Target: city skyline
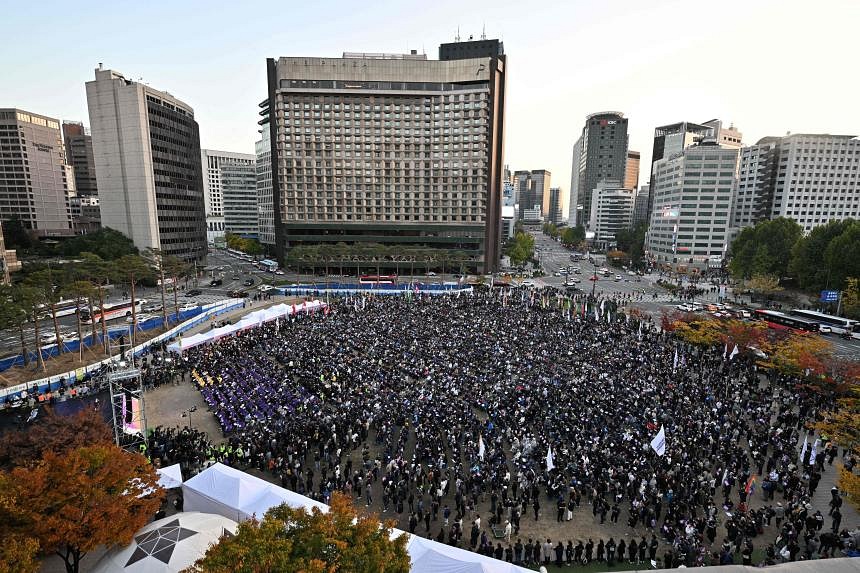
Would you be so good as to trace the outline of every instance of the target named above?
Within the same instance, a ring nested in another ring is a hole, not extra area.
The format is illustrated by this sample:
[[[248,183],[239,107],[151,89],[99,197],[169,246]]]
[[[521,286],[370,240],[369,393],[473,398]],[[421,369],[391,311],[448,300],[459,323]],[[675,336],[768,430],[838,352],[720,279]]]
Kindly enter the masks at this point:
[[[272,54],[339,57],[345,51],[408,53],[411,48],[434,58],[439,44],[453,41],[458,29],[462,40],[485,34],[504,41],[510,64],[506,116],[505,161],[513,169],[546,169],[554,173],[566,196],[569,191],[571,151],[587,114],[616,109],[629,118],[630,149],[642,152],[641,184],[648,182],[653,128],[674,122],[718,118],[741,129],[747,146],[763,137],[799,133],[860,134],[860,119],[851,119],[852,98],[858,79],[843,76],[840,57],[819,58],[819,54],[850,54],[852,47],[851,23],[860,18],[860,4],[844,1],[823,2],[813,13],[801,12],[801,2],[721,3],[718,22],[698,6],[669,0],[646,6],[624,0],[594,7],[582,1],[566,5],[474,2],[467,7],[444,0],[426,13],[415,5],[381,3],[355,14],[343,2],[328,2],[291,11],[290,22],[306,20],[307,25],[264,28],[261,15],[273,10],[274,3],[259,2],[238,11],[226,3],[216,3],[204,11],[191,4],[170,5],[170,13],[146,5],[111,7],[110,13],[92,8],[73,13],[50,9],[54,3],[15,6],[8,10],[10,21],[40,21],[40,43],[26,42],[24,27],[11,29],[3,50],[9,64],[0,82],[0,106],[21,108],[63,120],[88,122],[84,85],[100,62],[157,87],[162,86],[193,107],[201,128],[201,147],[251,153],[257,138],[258,103],[266,97],[265,57]],[[841,88],[822,90],[820,78],[839,78]],[[230,13],[230,25],[223,33],[211,34],[224,25],[223,12]],[[87,40],[70,44],[66,39],[76,35]],[[615,39],[612,43],[599,40],[608,33]],[[778,50],[780,58],[761,56]],[[384,34],[373,31],[385,21]],[[797,108],[795,102],[812,102]]]

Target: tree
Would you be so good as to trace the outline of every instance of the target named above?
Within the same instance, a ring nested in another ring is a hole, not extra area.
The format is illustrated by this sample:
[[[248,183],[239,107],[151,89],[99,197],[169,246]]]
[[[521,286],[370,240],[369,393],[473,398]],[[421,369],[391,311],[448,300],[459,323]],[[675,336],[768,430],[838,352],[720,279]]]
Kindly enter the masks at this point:
[[[146,249],[142,255],[144,259],[151,267],[153,273],[158,279],[158,283],[160,287],[163,327],[165,329],[169,328],[168,315],[165,292],[167,275],[164,263],[164,255],[160,249],[150,247]],[[175,291],[176,286],[175,282],[173,286]]]
[[[138,325],[137,321],[136,302],[136,286],[142,279],[153,277],[153,271],[147,260],[140,256],[131,254],[133,255],[125,255],[116,261],[116,270],[118,278],[128,285],[131,299],[132,332],[131,339],[131,344],[134,345]]]
[[[745,227],[732,244],[729,268],[735,278],[748,279],[756,275],[773,275],[779,278],[787,276],[789,270],[792,249],[802,235],[802,227],[792,219],[780,217],[772,220],[761,221],[753,227]]]
[[[855,319],[860,318],[860,279],[853,277],[846,278],[846,285],[842,293],[842,307],[846,316]]]
[[[353,573],[407,573],[410,569],[410,559],[406,550],[407,534],[390,540],[393,521],[382,523],[374,516],[359,516],[347,496],[336,492],[332,496],[329,513],[323,513],[315,508],[312,513],[284,505],[271,509],[260,522],[253,520],[240,523],[235,536],[223,538],[187,571],[191,573],[265,573],[285,571],[315,573],[347,571]]]
[[[834,258],[839,255],[833,251],[828,252],[829,244],[850,227],[859,223],[851,218],[837,221],[831,221],[825,225],[816,226],[807,236],[800,238],[792,250],[790,267],[791,271],[798,281],[800,287],[808,291],[816,292],[826,288],[833,288],[838,289],[842,286],[832,281],[831,275],[838,265],[844,263]],[[848,262],[848,268],[856,268],[856,260],[860,253],[856,252],[840,253]],[[849,274],[846,276],[858,276]]]
[[[687,321],[681,320],[676,322],[674,326],[674,331],[676,335],[689,344],[704,346],[712,346],[717,344],[722,340],[723,336],[721,326],[718,321],[711,319],[706,318],[699,320]]]
[[[772,345],[769,363],[783,373],[820,381],[826,373],[826,363],[832,353],[830,344],[818,336],[790,335]]]
[[[0,496],[11,501],[0,522],[13,533],[29,534],[37,539],[44,550],[53,550],[65,561],[67,573],[77,573],[80,560],[85,554],[102,545],[127,544],[138,529],[147,523],[161,505],[164,491],[157,488],[157,476],[155,470],[142,455],[128,452],[111,444],[79,447],[64,453],[45,452],[40,461],[32,466],[18,467],[0,477]]]
[[[777,292],[784,290],[779,284],[779,279],[773,275],[755,275],[745,283],[747,288],[753,291],[761,294],[765,296],[770,296]]]
[[[823,254],[827,269],[831,269],[830,286],[837,290],[841,290],[846,287],[848,277],[860,277],[860,221],[853,221],[845,227],[842,233],[833,239],[829,244]]]
[[[56,304],[60,302],[61,297],[60,295],[61,291],[65,286],[65,276],[63,272],[58,271],[47,268],[36,272],[29,275],[25,282],[38,291],[40,297],[48,307],[52,319],[58,355],[62,354],[64,350],[64,346],[60,331],[58,318],[56,312]]]
[[[520,265],[534,257],[534,238],[530,233],[521,232],[516,234],[512,242],[510,242],[506,253],[511,259],[512,265]]]
[[[29,353],[27,347],[26,339],[24,335],[24,325],[28,322],[29,306],[23,303],[20,291],[22,287],[18,286],[6,285],[0,284],[0,330],[8,330],[17,329],[20,335],[21,350],[25,366],[29,364]]]
[[[616,233],[616,240],[618,249],[625,252],[629,257],[630,263],[635,267],[640,265],[644,256],[644,248],[645,238],[647,231],[647,223],[641,223],[635,227],[623,230]]]
[[[98,255],[91,253],[80,253],[84,261],[76,267],[94,284],[96,295],[100,308],[104,307],[105,287],[111,283],[112,279],[116,274],[115,270],[116,266],[113,262],[104,261]],[[101,325],[101,331],[103,351],[106,355],[108,352],[108,338],[106,322],[103,318],[98,321]],[[91,319],[92,331],[92,344],[95,345],[96,333],[96,321],[91,318],[95,316],[92,299],[89,299],[88,308]]]
[[[193,266],[172,255],[165,255],[162,259],[161,263],[164,274],[172,279],[173,283],[172,287],[174,308],[174,320],[178,320],[179,313],[178,296],[178,286],[180,279],[187,277],[192,273]]]
[[[17,218],[13,218],[2,222],[2,228],[5,246],[9,249],[16,249],[27,250],[33,247],[33,241],[28,231],[24,226],[21,220]]]
[[[91,304],[92,299],[95,295],[95,288],[92,283],[86,280],[75,280],[63,286],[63,294],[74,299],[78,309],[82,308],[85,301]],[[84,340],[81,316],[81,312],[75,311],[77,336],[79,341],[79,361],[83,361]],[[93,323],[93,327],[90,345],[94,345],[96,341],[95,330],[95,326]]]
[[[585,228],[581,225],[577,225],[575,228],[568,227],[563,230],[561,239],[563,244],[570,246],[577,245],[585,239]]]
[[[104,445],[112,443],[113,438],[109,427],[98,412],[91,409],[85,409],[74,415],[58,415],[51,407],[44,409],[34,422],[24,430],[7,431],[0,439],[0,469],[10,470],[16,467],[24,466],[36,463],[47,452],[62,454],[77,447],[89,445]]]
[[[33,538],[18,534],[9,534],[4,537],[3,542],[0,546],[0,570],[9,573],[36,573],[41,567],[41,563],[37,556],[39,549],[39,542]]]
[[[131,239],[118,231],[108,227],[104,227],[93,233],[77,236],[62,243],[58,248],[60,254],[66,256],[78,256],[84,253],[94,253],[104,260],[115,260],[127,255],[137,254],[138,250]]]
[[[750,347],[755,347],[766,352],[768,347],[767,340],[767,326],[764,322],[758,321],[748,323],[738,320],[729,320],[722,323],[723,341],[728,347],[730,351],[737,345],[739,353],[747,353]]]

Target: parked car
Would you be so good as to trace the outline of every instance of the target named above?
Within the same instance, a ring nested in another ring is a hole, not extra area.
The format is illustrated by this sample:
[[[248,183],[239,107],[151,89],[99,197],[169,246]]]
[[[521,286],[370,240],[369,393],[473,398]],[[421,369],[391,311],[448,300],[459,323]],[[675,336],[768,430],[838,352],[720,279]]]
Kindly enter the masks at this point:
[[[196,303],[185,303],[179,307],[179,312],[184,312],[197,309],[200,305]]]
[[[229,296],[232,298],[244,298],[249,296],[249,293],[246,291],[236,290],[232,290],[234,291],[230,291]]]
[[[428,271],[426,274],[426,276],[434,277],[438,274],[432,271]]]
[[[157,317],[157,315],[148,313],[140,313],[136,315],[138,325],[142,323]],[[126,317],[126,322],[130,324],[133,322],[134,317],[130,315]]]
[[[152,314],[161,312],[163,310],[163,306],[160,304],[153,304],[142,307],[142,311],[145,313],[150,313]]]
[[[198,296],[202,294],[202,291],[198,289],[191,289],[185,292],[185,297],[193,297]]]
[[[253,286],[254,282],[255,281],[251,278],[247,279],[243,282],[244,287],[245,286]]]
[[[219,279],[214,279],[210,281],[210,287],[212,287],[221,286],[223,283],[223,279],[217,278]]]
[[[267,292],[275,288],[271,285],[265,284],[263,284],[258,287],[259,292]]]

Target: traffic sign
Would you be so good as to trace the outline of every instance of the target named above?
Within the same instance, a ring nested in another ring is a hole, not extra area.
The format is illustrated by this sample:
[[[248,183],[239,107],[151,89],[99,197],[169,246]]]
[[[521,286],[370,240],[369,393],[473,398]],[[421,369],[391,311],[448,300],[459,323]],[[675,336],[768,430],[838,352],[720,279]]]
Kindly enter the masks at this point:
[[[821,290],[820,301],[823,302],[837,302],[839,297],[839,291],[829,290]]]

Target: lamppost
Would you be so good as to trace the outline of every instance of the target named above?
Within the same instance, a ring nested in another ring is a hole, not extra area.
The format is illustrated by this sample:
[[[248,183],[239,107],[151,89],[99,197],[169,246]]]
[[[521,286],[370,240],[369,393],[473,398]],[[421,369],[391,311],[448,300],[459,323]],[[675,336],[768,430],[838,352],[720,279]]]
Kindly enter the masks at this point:
[[[191,414],[197,411],[197,406],[193,406],[190,408],[182,412],[181,417],[183,418],[188,417],[188,423],[187,427],[193,429],[193,423]]]

